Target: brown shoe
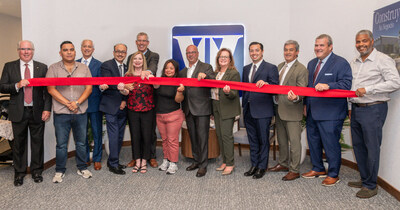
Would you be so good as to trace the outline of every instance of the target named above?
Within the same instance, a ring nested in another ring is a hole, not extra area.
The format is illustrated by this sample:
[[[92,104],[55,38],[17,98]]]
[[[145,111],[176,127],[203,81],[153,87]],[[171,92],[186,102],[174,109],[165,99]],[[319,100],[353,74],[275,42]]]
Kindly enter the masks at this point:
[[[303,178],[313,178],[322,177],[326,177],[327,175],[325,171],[321,172],[317,172],[312,170],[308,171],[310,172],[304,173],[301,175]]]
[[[101,170],[102,166],[101,167],[101,162],[94,162],[94,170]]]
[[[274,167],[270,168],[268,168],[268,171],[275,172],[286,171],[286,172],[290,170],[288,168],[283,166],[279,164],[275,165]]]
[[[92,161],[88,161],[87,163],[86,161],[87,166],[90,166]]]
[[[125,166],[128,167],[134,167],[136,164],[136,160],[132,160]]]
[[[291,181],[296,179],[300,177],[300,174],[299,173],[289,172],[281,179],[284,181]]]
[[[325,178],[322,183],[323,186],[333,186],[338,183],[340,182],[340,181],[339,177],[333,178],[328,176],[328,177]]]
[[[377,186],[374,190],[373,188],[372,190],[365,187],[362,187],[361,190],[356,193],[356,196],[360,198],[370,198],[376,195],[377,195],[378,189],[378,188]]]
[[[158,163],[157,163],[156,159],[150,159],[149,163],[150,161],[150,166],[154,168],[157,168],[158,167]]]

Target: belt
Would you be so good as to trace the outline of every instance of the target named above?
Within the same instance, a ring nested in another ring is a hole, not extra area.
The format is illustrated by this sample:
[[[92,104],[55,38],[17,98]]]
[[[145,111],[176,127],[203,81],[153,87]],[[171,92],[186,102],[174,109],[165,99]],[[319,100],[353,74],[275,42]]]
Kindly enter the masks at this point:
[[[376,101],[378,102],[364,103],[355,103],[353,104],[358,107],[362,107],[373,106],[374,105],[386,103],[385,101]]]
[[[24,106],[25,109],[33,109],[33,106]]]

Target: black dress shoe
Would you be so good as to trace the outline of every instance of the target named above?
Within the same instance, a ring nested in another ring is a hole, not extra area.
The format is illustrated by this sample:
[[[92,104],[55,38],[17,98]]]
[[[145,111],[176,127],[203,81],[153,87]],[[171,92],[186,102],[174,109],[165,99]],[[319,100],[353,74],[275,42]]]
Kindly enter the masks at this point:
[[[253,176],[253,179],[258,179],[262,178],[265,174],[265,169],[257,169],[257,170]]]
[[[15,187],[23,185],[23,181],[24,177],[15,177],[14,180],[14,186],[17,186]]]
[[[248,170],[250,171],[245,172],[244,175],[245,176],[252,176],[256,173],[257,169],[256,167],[252,167]]]
[[[205,168],[199,168],[199,169],[196,174],[196,177],[202,177],[206,175],[207,171],[207,169]]]
[[[187,170],[185,171],[192,171],[200,167],[199,166],[199,165],[195,163],[193,163],[185,169]]]
[[[126,167],[126,165],[124,165],[118,164],[118,168],[121,169],[125,169]],[[107,161],[107,167],[110,168],[111,168],[111,166]]]
[[[121,175],[125,175],[127,173],[125,171],[118,167],[109,167],[109,171],[115,174]]]
[[[32,179],[33,179],[35,183],[41,183],[43,180],[43,178],[41,174],[34,174],[32,175]]]

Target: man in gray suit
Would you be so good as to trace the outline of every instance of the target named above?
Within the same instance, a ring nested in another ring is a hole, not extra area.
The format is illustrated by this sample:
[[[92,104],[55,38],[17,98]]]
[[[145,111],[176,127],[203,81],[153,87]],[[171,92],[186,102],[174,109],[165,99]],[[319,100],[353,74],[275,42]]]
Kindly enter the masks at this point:
[[[196,174],[196,177],[201,177],[205,175],[207,171],[208,157],[208,142],[210,118],[212,112],[211,107],[211,95],[210,88],[202,87],[186,87],[184,92],[185,96],[183,103],[183,110],[185,114],[187,127],[188,127],[189,135],[191,140],[192,150],[194,161],[190,166],[186,168],[187,171],[191,171],[199,168]],[[179,72],[179,77],[190,78],[198,78],[198,80],[205,79],[216,79],[211,65],[202,62],[198,60],[199,53],[197,47],[194,45],[189,45],[186,49],[186,54],[189,65]]]
[[[289,181],[300,178],[299,169],[301,154],[301,121],[303,117],[303,97],[296,95],[291,89],[286,96],[286,94],[280,94],[275,97],[275,102],[277,103],[276,112],[276,120],[279,149],[279,160],[277,165],[268,170],[274,172],[285,171],[290,171],[281,179],[285,181]],[[293,40],[287,40],[284,45],[284,55],[285,61],[278,65],[279,73],[279,85],[294,86],[306,87],[308,83],[308,71],[306,67],[297,60],[299,52],[299,44]],[[290,145],[290,151],[289,148],[289,143]]]
[[[147,71],[145,71],[142,75],[146,77],[150,74],[156,76],[158,67],[159,58],[159,54],[155,52],[150,51],[148,48],[150,41],[149,41],[147,33],[143,32],[139,32],[137,36],[136,44],[138,51],[142,52],[145,56],[147,65]],[[158,164],[156,160],[156,144],[157,138],[155,130],[156,128],[156,123],[154,123],[153,128],[153,138],[151,152],[151,159],[149,160],[150,166],[154,168],[158,167]],[[134,157],[127,165],[127,167],[131,167],[135,166],[135,162]],[[129,69],[129,67],[130,61],[133,54],[132,54],[128,56],[127,63]],[[154,113],[154,122],[156,122],[155,118],[157,117]]]

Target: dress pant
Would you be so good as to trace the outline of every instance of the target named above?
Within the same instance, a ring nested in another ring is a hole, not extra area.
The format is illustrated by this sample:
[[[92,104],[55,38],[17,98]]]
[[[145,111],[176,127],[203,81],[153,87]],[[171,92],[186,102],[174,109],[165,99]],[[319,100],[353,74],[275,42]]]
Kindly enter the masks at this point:
[[[195,164],[198,164],[200,168],[206,168],[208,164],[208,142],[210,123],[210,115],[200,116],[194,116],[190,111],[186,116],[186,122],[191,142],[193,158]]]
[[[102,143],[103,145],[102,136],[102,112],[98,111],[100,112],[88,112],[88,127],[90,123],[94,143],[93,152],[93,156],[92,158],[93,162],[101,162],[102,154]],[[90,146],[88,143],[88,137],[86,142],[87,152],[87,158],[86,162],[90,162]]]
[[[283,166],[289,168],[290,172],[299,173],[300,162],[301,156],[301,121],[288,121],[282,120],[276,110],[276,118],[277,133],[279,148],[279,158],[278,163]]]
[[[75,157],[78,170],[83,170],[87,169],[86,161],[87,157],[86,148],[87,124],[87,114],[85,113],[83,114],[54,114],[53,120],[54,120],[55,133],[56,137],[56,172],[65,173],[66,169],[66,165],[68,153],[68,143],[70,134],[72,128],[73,138],[75,142],[75,147],[76,155]]]
[[[306,126],[307,130],[307,136],[310,153],[310,158],[313,166],[312,170],[319,172],[324,172],[325,168],[323,164],[322,156],[323,152],[323,148],[329,165],[328,170],[328,176],[333,178],[337,178],[340,170],[341,162],[341,147],[339,142],[344,120],[314,120],[310,111],[307,114]]]
[[[157,138],[156,129],[157,125],[156,120],[156,112],[153,112],[153,116],[154,120],[153,118],[152,135],[151,149],[150,153],[151,151],[150,158],[152,159],[156,159],[156,154]],[[155,104],[157,103],[155,102],[154,102]]]
[[[247,106],[243,109],[246,109],[242,112],[245,113],[244,117],[244,121],[248,137],[250,148],[250,155],[252,167],[255,167],[261,169],[266,169],[268,166],[269,151],[270,147],[269,136],[270,129],[271,117],[267,118],[253,118],[251,115],[250,108],[251,107]]]
[[[159,130],[162,140],[164,159],[167,159],[172,162],[178,162],[179,156],[179,133],[181,129],[182,124],[184,120],[184,115],[181,109],[177,110],[169,113],[157,114],[157,126]]]
[[[220,108],[222,107],[218,104],[221,102],[217,100],[213,100],[213,110],[216,132],[218,141],[220,149],[220,152],[224,163],[228,166],[234,166],[234,143],[233,132],[234,118],[222,119],[221,112]]]
[[[151,149],[153,137],[153,133],[154,115],[154,109],[144,112],[139,112],[131,110],[128,110],[128,119],[131,138],[132,158],[133,160],[140,159],[150,159],[151,155]]]
[[[14,136],[13,157],[13,161],[15,173],[15,176],[25,176],[27,168],[28,139],[28,128],[29,128],[31,140],[31,157],[30,170],[32,174],[41,174],[43,170],[44,158],[44,142],[44,129],[45,125],[43,121],[37,122],[34,120],[32,107],[25,107],[22,120],[19,122],[12,122],[12,127]]]
[[[119,161],[119,156],[122,145],[125,130],[126,126],[126,109],[122,110],[118,110],[118,112],[114,115],[109,114],[105,114],[106,119],[107,135],[108,133],[109,143],[109,149],[110,153],[108,159],[108,164],[112,167],[118,167]]]
[[[354,153],[355,155],[363,186],[371,189],[375,189],[377,185],[377,179],[379,167],[380,152],[380,148],[382,140],[382,129],[387,115],[388,109],[387,103],[383,103],[365,107],[358,107],[354,104],[352,105],[351,120],[351,130]]]

